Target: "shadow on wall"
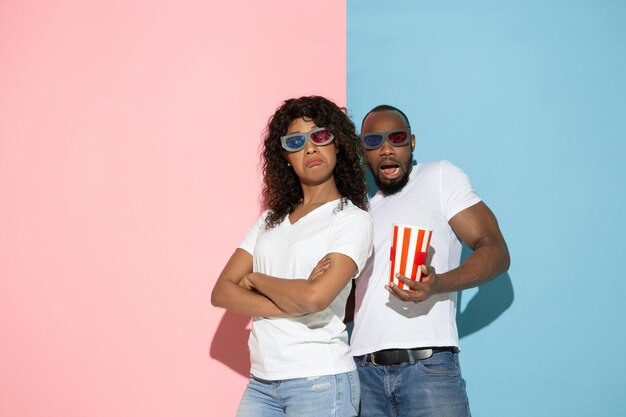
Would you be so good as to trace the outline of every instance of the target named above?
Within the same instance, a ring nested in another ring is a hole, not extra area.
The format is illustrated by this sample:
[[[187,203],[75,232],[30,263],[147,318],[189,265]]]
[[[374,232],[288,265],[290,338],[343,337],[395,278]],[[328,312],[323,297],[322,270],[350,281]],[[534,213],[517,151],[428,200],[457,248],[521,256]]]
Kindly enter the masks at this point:
[[[514,299],[514,295],[512,283],[510,276],[507,272],[476,288],[478,291],[467,304],[464,310],[457,309],[457,326],[460,339],[467,336],[487,326],[493,322],[509,308],[512,304]],[[472,253],[471,249],[463,244],[462,259],[462,263]],[[463,293],[459,292],[457,306],[461,306],[461,301]]]
[[[210,357],[222,363],[239,374],[247,378],[250,376],[250,363],[248,347],[248,339],[250,332],[248,325],[251,321],[250,317],[240,315],[226,311],[221,320],[212,341],[210,348]]]

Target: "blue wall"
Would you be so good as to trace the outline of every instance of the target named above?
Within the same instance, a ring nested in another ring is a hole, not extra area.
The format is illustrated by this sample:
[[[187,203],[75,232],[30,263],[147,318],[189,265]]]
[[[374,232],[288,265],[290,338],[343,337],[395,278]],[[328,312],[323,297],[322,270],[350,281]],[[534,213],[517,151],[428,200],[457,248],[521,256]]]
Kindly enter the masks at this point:
[[[626,1],[445,1],[441,2],[348,0],[348,106],[357,125],[369,108],[384,102],[403,108],[411,120],[418,142],[415,155],[417,161],[448,159],[467,171],[478,193],[496,213],[513,257],[509,273],[478,289],[463,292],[460,304],[461,361],[474,416],[481,417],[625,416],[626,366],[620,353],[626,341],[624,330],[626,275],[622,263],[625,232],[626,158]]]

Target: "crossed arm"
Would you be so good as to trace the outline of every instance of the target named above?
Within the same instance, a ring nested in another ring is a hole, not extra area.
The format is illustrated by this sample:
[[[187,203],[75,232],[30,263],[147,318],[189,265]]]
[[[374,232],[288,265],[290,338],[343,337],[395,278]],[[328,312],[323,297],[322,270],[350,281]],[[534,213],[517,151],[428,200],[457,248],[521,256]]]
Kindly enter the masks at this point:
[[[295,279],[286,279],[253,272],[252,255],[242,249],[237,248],[231,257],[219,277],[212,291],[211,301],[214,306],[221,307],[233,312],[249,316],[270,317],[287,317],[298,316],[322,310],[327,307],[351,279],[357,268],[355,262],[348,256],[337,253],[329,253],[320,261],[307,278]]]
[[[510,257],[506,243],[503,237],[494,214],[482,201],[472,206],[460,212],[450,219],[449,224],[458,237],[472,249],[473,253],[458,267],[442,274],[437,274],[433,267],[422,265],[422,271],[425,275],[422,281],[417,283],[404,277],[397,277],[404,283],[411,286],[413,290],[404,290],[391,283],[386,289],[401,300],[417,302],[422,301],[436,293],[453,292],[473,287],[481,284],[508,270],[510,263]]]

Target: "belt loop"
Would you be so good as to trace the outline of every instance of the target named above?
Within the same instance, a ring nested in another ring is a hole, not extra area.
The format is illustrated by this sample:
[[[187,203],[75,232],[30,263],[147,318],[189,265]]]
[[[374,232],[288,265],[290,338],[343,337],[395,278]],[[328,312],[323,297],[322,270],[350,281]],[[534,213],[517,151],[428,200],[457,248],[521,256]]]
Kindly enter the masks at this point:
[[[370,362],[375,364],[374,357],[374,355],[370,353],[366,353],[366,354],[359,356],[354,357],[356,365],[364,365]]]
[[[413,351],[412,349],[406,349],[407,353],[408,353],[409,361],[411,364],[415,364],[414,363],[418,361],[416,361],[414,356]]]

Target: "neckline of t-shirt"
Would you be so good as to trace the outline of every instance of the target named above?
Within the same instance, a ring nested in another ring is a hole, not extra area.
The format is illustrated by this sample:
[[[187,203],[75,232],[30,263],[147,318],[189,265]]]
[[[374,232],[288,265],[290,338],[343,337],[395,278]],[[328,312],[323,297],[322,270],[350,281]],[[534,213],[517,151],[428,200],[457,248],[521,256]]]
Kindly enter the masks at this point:
[[[333,203],[339,202],[343,197],[341,197],[334,200],[331,200],[310,211],[310,212],[303,216],[295,222],[292,224],[288,214],[286,217],[286,221],[287,225],[291,226],[295,226],[301,222],[301,221],[306,219],[312,217],[313,214],[319,211],[330,204]]]
[[[414,179],[422,169],[425,163],[416,163],[416,165],[413,165],[410,173],[409,174],[409,180],[402,190],[394,194],[388,196],[384,195],[379,188],[374,195],[370,199],[370,204],[376,199],[390,199],[399,195],[402,195],[409,186]]]

